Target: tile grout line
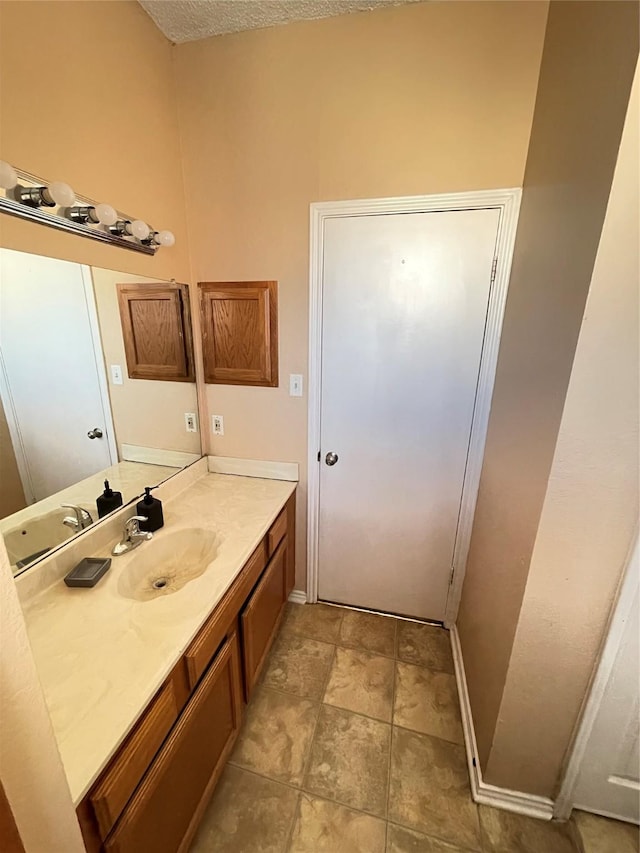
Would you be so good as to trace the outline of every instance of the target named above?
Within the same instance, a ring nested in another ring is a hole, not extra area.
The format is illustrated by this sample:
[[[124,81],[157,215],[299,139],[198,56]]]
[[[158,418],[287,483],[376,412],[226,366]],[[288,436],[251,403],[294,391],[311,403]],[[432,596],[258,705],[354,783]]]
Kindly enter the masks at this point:
[[[387,784],[386,797],[385,820],[385,853],[388,847],[389,841],[389,806],[391,779],[391,769],[393,746],[393,738],[395,711],[396,691],[397,665],[397,659],[395,659],[395,653],[397,648],[398,626],[398,619],[395,620],[394,641],[394,657],[392,687],[391,718],[391,724],[389,744],[389,757],[387,771]]]
[[[394,616],[393,657],[362,647],[341,644],[341,633],[347,608],[343,608],[340,619],[337,623],[337,641],[329,642],[292,630],[289,635],[319,642],[332,647],[326,673],[322,683],[319,699],[314,699],[264,684],[264,673],[260,680],[261,689],[309,703],[315,709],[315,719],[306,752],[302,762],[301,781],[299,785],[279,780],[236,763],[230,758],[228,763],[238,770],[292,790],[296,793],[295,807],[288,830],[283,838],[282,853],[291,850],[294,833],[300,817],[304,797],[316,799],[383,822],[385,850],[389,842],[389,827],[394,826],[411,831],[416,831],[415,827],[389,819],[389,807],[393,742],[397,728],[422,736],[427,736],[455,746],[460,745],[436,736],[394,725],[395,705],[397,694],[397,672],[399,662],[436,672],[446,672],[399,659],[400,627],[405,620]],[[355,807],[349,803],[304,788],[311,763],[314,744],[323,707],[334,708],[390,727],[390,744],[387,763],[386,797],[384,816]],[[337,658],[338,649],[364,652],[374,657],[393,660],[393,672],[390,722],[345,708],[332,705],[324,701],[327,689]],[[423,833],[426,837],[451,843],[450,839]],[[482,836],[480,832],[480,851],[485,849]],[[282,628],[278,633],[282,636]]]
[[[323,699],[316,699],[278,687],[260,682],[259,687],[261,689],[315,704],[320,706],[324,705],[378,722],[416,734],[426,736],[459,747],[464,747],[464,742],[451,740],[442,736],[394,723],[394,708],[396,692],[396,685],[397,671],[394,666],[393,684],[391,708],[391,719],[385,719],[328,702]],[[328,684],[328,678],[323,691],[323,698]],[[405,663],[402,661],[394,661],[394,663]],[[336,651],[342,647],[336,646]],[[428,670],[432,672],[439,672],[441,671]],[[334,661],[332,657],[331,667]],[[443,672],[439,674],[449,674]]]
[[[380,656],[391,660],[395,660],[395,652],[392,654],[388,654],[367,648],[361,645],[347,645],[339,639],[330,643],[326,639],[320,640],[317,636],[313,636],[291,628],[285,630],[287,630],[291,636],[297,637],[327,644],[328,645],[335,645],[345,650],[354,651],[361,651]],[[276,639],[282,635],[279,633]]]
[[[392,614],[379,613],[360,608],[326,602],[318,603],[336,610],[342,610],[340,625],[341,629],[345,613],[352,612],[393,620],[395,624],[395,640],[393,653],[387,654],[361,646],[353,645],[347,645],[341,641],[338,632],[338,638],[333,644],[342,648],[360,650],[412,664],[422,666],[424,664],[416,664],[414,660],[401,658],[398,651],[399,639],[399,626],[404,623],[409,624],[421,625],[441,631],[448,631],[444,626],[407,617],[403,617]],[[320,642],[328,642],[325,640],[319,640],[317,636],[312,636],[299,629],[289,628],[292,634]],[[454,672],[431,667],[427,667],[436,671],[447,672],[452,675]],[[279,633],[285,628],[285,620]],[[294,607],[301,607],[304,605],[290,605]],[[311,607],[316,605],[305,605]]]
[[[302,793],[301,789],[293,789],[297,791],[297,796],[296,805],[286,836],[284,844],[282,848],[282,853],[286,853],[290,849],[293,838],[293,833],[298,820],[298,816],[301,809],[301,803]]]
[[[452,853],[483,853],[484,848],[475,848],[464,845],[460,847],[460,844],[442,836],[434,835],[424,832],[424,830],[406,824],[402,824],[395,820],[388,820],[387,822],[389,825],[421,835],[432,841],[436,841],[452,847]],[[496,853],[496,851],[486,851],[486,853]]]
[[[400,624],[403,620],[394,617],[393,659],[388,655],[361,646],[345,645],[341,633],[344,622],[344,611],[338,627],[336,640],[332,643],[333,651],[323,686],[319,708],[310,742],[302,776],[302,786],[299,790],[300,794],[296,811],[296,819],[300,812],[303,795],[311,796],[384,821],[385,827],[385,849],[388,843],[389,823],[411,830],[414,828],[389,820],[389,807],[393,742],[396,728],[405,730],[419,735],[426,735],[455,746],[461,745],[442,738],[394,724],[398,663],[403,663],[433,672],[451,675],[444,670],[432,668],[410,660],[402,660],[399,656],[400,634]],[[355,808],[350,804],[304,789],[311,762],[315,738],[323,706],[334,707],[347,713],[366,718],[390,726],[390,741],[387,766],[386,795],[384,817],[374,813]],[[384,720],[325,702],[326,691],[337,657],[337,652],[339,648],[349,651],[360,651],[370,656],[393,660],[393,671],[391,713],[391,721]],[[291,634],[318,642],[327,642],[308,635],[291,629]],[[296,822],[295,818],[288,836],[286,851],[290,848]],[[289,695],[285,689],[281,691],[276,688],[267,688]]]
[[[309,635],[290,628],[288,631],[290,635],[296,637],[322,643],[326,645],[334,645],[348,651],[359,651],[421,668],[427,669],[433,672],[446,674],[454,676],[456,675],[449,669],[440,668],[436,666],[428,666],[423,663],[417,663],[413,660],[401,658],[395,649],[393,654],[388,654],[362,646],[355,645],[347,645],[343,642],[337,641],[329,642],[325,639],[321,640],[316,636]],[[279,639],[283,634],[279,633],[275,639]]]
[[[307,795],[315,799],[321,800],[330,804],[337,805],[367,817],[370,817],[388,824],[423,835],[430,839],[452,845],[457,844],[444,836],[430,834],[418,829],[413,825],[400,823],[396,820],[389,820],[373,812],[366,811],[357,807],[315,792],[304,789],[288,782],[277,780],[255,770],[234,764],[235,768],[256,777],[294,791],[301,797]],[[461,853],[481,853],[484,848],[476,849],[458,844]],[[295,823],[295,818],[290,833],[287,839],[287,844],[290,845],[292,839],[291,837]],[[285,846],[283,853],[289,849]],[[297,817],[297,809],[293,818]]]
[[[386,824],[386,819],[378,814],[364,810],[355,806],[331,798],[325,795],[311,791],[288,782],[274,779],[255,770],[235,764],[232,766],[241,771],[269,782],[286,787],[302,795],[306,795],[315,799],[321,800],[330,804],[336,805],[364,816],[373,818]],[[394,821],[392,822],[404,829],[412,829],[412,827],[404,826]],[[478,851],[473,852],[478,853]]]
[[[304,792],[303,788],[308,770],[310,766],[314,743],[323,704],[323,700],[329,681],[335,660],[338,647],[334,644],[331,658],[323,684],[319,705],[312,733],[309,742],[308,751],[304,763],[302,773],[302,779],[296,812],[288,833],[286,844],[283,849],[285,853],[290,849],[299,812],[301,808],[301,798]],[[338,635],[342,624],[343,614],[340,619],[340,624],[337,631]]]

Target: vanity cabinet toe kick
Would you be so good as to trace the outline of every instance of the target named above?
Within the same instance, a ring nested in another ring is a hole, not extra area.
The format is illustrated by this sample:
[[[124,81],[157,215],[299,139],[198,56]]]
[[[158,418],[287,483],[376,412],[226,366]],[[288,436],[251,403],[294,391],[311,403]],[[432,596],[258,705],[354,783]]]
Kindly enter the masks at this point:
[[[295,565],[295,492],[171,673],[145,709],[134,728],[76,810],[88,853],[186,853],[239,732],[244,708],[259,677],[294,583]]]

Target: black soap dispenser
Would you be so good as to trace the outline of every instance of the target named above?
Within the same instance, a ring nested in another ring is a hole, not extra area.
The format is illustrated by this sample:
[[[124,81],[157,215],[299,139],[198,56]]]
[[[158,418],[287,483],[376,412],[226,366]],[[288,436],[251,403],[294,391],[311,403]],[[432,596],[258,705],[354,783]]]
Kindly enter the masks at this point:
[[[145,497],[136,504],[136,512],[138,516],[146,517],[147,521],[143,522],[139,522],[139,530],[146,532],[153,532],[163,527],[164,523],[162,505],[161,501],[151,496],[151,491],[153,487],[145,487]]]
[[[107,479],[103,482],[105,487],[103,494],[97,497],[96,503],[98,516],[100,519],[123,505],[122,492],[112,490]]]

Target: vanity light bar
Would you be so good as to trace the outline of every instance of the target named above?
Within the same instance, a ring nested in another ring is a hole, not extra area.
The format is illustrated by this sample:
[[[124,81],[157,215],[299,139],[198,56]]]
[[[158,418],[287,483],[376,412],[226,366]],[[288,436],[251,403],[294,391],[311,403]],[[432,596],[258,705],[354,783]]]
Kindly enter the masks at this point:
[[[109,204],[96,202],[85,197],[78,196],[68,184],[60,181],[47,182],[29,173],[15,169],[10,163],[0,160],[0,211],[8,214],[133,250],[153,255],[160,246],[171,247],[176,243],[172,232],[167,230],[156,231],[144,221],[124,215]]]

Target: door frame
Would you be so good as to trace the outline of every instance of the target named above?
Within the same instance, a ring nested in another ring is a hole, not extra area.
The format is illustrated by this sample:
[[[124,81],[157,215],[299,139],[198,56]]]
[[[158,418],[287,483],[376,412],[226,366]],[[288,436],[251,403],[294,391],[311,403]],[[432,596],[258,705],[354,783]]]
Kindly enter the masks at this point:
[[[90,266],[79,264],[83,286],[83,293],[85,301],[98,381],[98,387],[111,466],[118,461],[117,447],[105,366],[92,276]],[[16,413],[5,363],[0,348],[0,394],[11,439],[19,475],[28,506],[37,503],[31,478],[20,427]]]
[[[446,604],[445,623],[447,627],[455,623],[460,602],[482,465],[498,353],[522,192],[521,187],[458,193],[314,203],[310,204],[310,274],[308,410],[308,480],[307,601],[314,603],[318,601],[319,553],[320,468],[319,460],[321,415],[322,329],[323,308],[322,295],[325,222],[330,219],[358,216],[458,211],[491,208],[500,211],[494,258],[493,281],[491,285],[471,432],[452,564],[452,579]]]
[[[607,691],[609,683],[623,639],[626,623],[630,616],[636,593],[640,584],[640,542],[638,529],[636,530],[612,609],[598,660],[570,751],[560,789],[554,803],[553,818],[560,820],[569,820],[573,807],[573,798],[580,772],[594,725]]]
[[[107,367],[105,361],[97,307],[97,303],[91,267],[82,263],[80,266],[92,342],[98,383],[99,395],[103,412],[104,423],[111,466],[119,461],[113,416],[110,398],[107,374]]]

